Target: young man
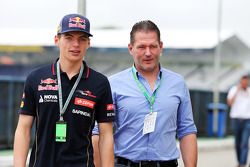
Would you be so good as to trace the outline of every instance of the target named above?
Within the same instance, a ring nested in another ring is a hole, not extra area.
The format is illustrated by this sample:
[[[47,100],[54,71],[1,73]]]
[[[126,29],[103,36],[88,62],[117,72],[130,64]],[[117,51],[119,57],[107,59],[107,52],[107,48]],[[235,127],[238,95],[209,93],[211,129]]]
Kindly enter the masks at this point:
[[[249,79],[247,75],[243,75],[245,76],[242,76],[238,85],[234,86],[229,90],[227,98],[227,102],[228,104],[231,108],[230,116],[232,120],[232,124],[235,140],[235,149],[238,163],[238,167],[245,167],[247,163],[248,151],[248,147],[250,132],[250,96]]]
[[[30,157],[29,166],[36,167],[94,167],[93,158],[93,151],[91,139],[92,133],[92,129],[96,119],[99,124],[100,134],[99,144],[100,148],[101,163],[103,167],[114,167],[112,122],[114,119],[114,114],[110,86],[106,77],[90,68],[87,65],[83,60],[87,50],[90,45],[90,23],[88,19],[83,16],[76,14],[70,14],[63,17],[58,28],[57,36],[55,36],[55,43],[59,49],[59,59],[52,64],[33,71],[27,78],[21,103],[19,119],[15,135],[14,148],[14,163],[16,167],[25,167],[28,153],[32,125],[35,120],[36,126],[35,140]]]
[[[179,75],[160,66],[160,57],[163,50],[163,44],[160,38],[160,32],[157,26],[152,21],[146,20],[137,23],[133,26],[130,35],[130,42],[128,45],[128,49],[134,60],[134,66],[110,77],[110,81],[112,93],[116,116],[114,137],[115,145],[116,167],[174,167],[178,166],[177,160],[180,155],[179,151],[176,145],[176,135],[180,142],[180,148],[185,167],[196,167],[197,163],[197,143],[196,136],[197,130],[193,120],[191,102],[188,90],[183,78]]]

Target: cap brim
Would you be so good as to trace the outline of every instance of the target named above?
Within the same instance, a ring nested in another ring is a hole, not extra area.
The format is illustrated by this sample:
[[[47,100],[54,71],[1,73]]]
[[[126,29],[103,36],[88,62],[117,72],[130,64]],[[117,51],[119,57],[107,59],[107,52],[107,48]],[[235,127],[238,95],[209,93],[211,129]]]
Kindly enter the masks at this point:
[[[59,34],[63,34],[69,32],[82,32],[86,34],[91,37],[94,36],[92,34],[88,33],[89,32],[82,30],[78,30],[80,29],[76,30],[72,29],[73,30],[68,30],[60,32],[57,33]]]

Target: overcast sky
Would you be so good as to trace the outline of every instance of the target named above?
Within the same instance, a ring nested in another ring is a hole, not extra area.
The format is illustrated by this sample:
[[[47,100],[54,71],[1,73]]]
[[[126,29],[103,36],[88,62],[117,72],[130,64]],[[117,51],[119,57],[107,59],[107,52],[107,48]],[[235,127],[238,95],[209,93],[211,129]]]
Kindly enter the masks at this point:
[[[218,10],[218,0],[87,0],[87,5],[86,14],[91,22],[92,29],[96,29],[104,27],[114,27],[126,29],[130,29],[133,24],[138,21],[144,19],[150,19],[159,25],[159,29],[163,28],[175,30],[217,30]],[[33,28],[48,29],[52,29],[56,30],[58,23],[63,15],[77,12],[77,0],[1,0],[0,4],[0,28],[13,28],[28,29]],[[249,45],[250,43],[250,0],[223,0],[222,7],[222,16],[221,29],[235,33]]]

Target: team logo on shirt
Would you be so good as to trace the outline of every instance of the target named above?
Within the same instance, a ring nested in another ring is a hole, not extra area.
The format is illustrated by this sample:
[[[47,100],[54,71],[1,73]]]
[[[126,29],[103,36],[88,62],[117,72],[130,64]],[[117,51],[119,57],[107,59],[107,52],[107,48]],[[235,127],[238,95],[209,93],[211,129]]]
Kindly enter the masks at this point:
[[[85,99],[76,97],[74,101],[74,104],[77,105],[83,106],[86,107],[93,109],[96,103],[90,100]]]
[[[41,84],[46,84],[47,85],[52,84],[56,84],[56,82],[57,84],[56,79],[48,78],[47,79],[41,80]]]
[[[41,86],[43,85],[38,85],[38,91],[47,90],[51,90],[55,91],[53,90],[57,91],[58,89],[58,85],[52,86],[53,85],[49,85]]]
[[[73,109],[72,112],[73,114],[77,114],[88,117],[91,117],[91,114],[87,112],[81,111],[82,110]]]
[[[39,102],[39,103],[52,102],[58,102],[58,98],[57,95],[40,95]]]
[[[92,94],[93,93],[88,90],[83,90],[85,91],[81,90],[77,90],[76,92],[80,93],[81,95],[88,96],[94,98],[96,98],[96,96]]]
[[[38,91],[48,90],[52,90],[55,91],[53,90],[57,91],[58,89],[58,85],[54,85],[54,86],[51,84],[56,84],[57,82],[57,80],[56,79],[48,78],[47,79],[41,80],[40,85],[38,85]]]

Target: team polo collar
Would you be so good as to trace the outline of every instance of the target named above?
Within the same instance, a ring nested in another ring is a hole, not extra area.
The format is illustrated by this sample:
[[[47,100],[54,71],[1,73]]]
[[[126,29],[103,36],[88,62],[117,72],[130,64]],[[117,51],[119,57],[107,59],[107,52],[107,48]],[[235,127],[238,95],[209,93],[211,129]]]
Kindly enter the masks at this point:
[[[83,61],[84,69],[82,77],[83,78],[87,79],[89,77],[90,71],[90,70],[85,61]],[[53,74],[55,77],[56,73],[56,62],[60,59],[58,58],[52,65],[52,70],[51,68],[52,72],[52,76]]]

